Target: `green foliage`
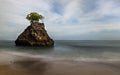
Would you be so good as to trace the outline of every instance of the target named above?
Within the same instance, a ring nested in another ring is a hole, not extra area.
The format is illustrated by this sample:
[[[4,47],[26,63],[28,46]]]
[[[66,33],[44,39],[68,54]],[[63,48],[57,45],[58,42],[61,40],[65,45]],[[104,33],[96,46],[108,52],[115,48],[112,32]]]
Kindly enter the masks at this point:
[[[33,22],[38,22],[38,21],[43,19],[44,17],[36,12],[31,12],[31,13],[27,15],[26,19],[30,20],[31,24]]]

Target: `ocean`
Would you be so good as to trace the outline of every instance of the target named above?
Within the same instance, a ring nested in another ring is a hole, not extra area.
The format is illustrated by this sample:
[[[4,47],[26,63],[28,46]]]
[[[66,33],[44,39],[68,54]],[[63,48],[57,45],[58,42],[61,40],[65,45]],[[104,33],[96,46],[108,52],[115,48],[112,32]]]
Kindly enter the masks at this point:
[[[120,60],[120,41],[116,40],[56,40],[55,43],[54,47],[35,47],[23,46],[25,47],[21,46],[15,46],[15,45],[14,41],[0,41],[0,52],[7,52],[16,54],[21,53],[21,54],[24,53],[30,54],[36,56],[40,56],[55,58],[64,58],[78,60],[92,61],[99,60]]]
[[[54,47],[39,47],[21,46],[15,46],[15,45],[14,41],[0,41],[0,75],[120,75],[120,41],[114,40],[109,41],[109,40],[98,40],[94,41],[92,40],[56,40],[55,43]]]

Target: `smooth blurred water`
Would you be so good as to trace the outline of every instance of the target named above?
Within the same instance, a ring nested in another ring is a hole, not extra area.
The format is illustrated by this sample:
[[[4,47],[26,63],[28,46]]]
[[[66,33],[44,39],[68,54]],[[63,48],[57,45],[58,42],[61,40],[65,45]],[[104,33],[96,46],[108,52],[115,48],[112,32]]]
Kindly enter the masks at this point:
[[[20,52],[27,53],[35,55],[41,55],[53,57],[60,57],[75,58],[90,58],[105,59],[120,59],[120,41],[117,40],[115,41],[116,40],[112,41],[114,40],[108,41],[100,40],[94,41],[86,40],[82,41],[84,40],[56,40],[55,42],[55,46],[53,47],[31,47],[27,46],[23,47],[23,46],[18,47],[20,46],[15,46],[15,45],[14,41],[0,41],[0,51],[16,52]]]

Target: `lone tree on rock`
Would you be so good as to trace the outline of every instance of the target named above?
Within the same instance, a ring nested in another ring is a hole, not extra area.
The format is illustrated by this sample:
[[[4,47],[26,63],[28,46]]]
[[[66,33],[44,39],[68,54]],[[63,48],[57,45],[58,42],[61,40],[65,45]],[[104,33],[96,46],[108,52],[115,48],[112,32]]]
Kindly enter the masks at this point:
[[[39,14],[36,12],[32,12],[26,16],[26,20],[27,18],[31,23],[38,22],[39,22],[40,19],[43,23],[42,19],[43,21],[44,17],[40,14]]]

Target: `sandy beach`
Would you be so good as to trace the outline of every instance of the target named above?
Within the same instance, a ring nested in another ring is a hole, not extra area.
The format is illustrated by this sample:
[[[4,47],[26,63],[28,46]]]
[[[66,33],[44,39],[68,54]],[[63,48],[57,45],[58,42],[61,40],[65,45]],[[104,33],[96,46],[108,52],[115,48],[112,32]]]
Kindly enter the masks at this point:
[[[12,55],[14,54],[4,53],[0,53],[0,75],[120,75],[120,61],[90,61],[92,62],[86,61],[76,61],[64,59],[65,60],[60,59],[62,60],[51,60],[47,58],[35,58],[26,56]]]

